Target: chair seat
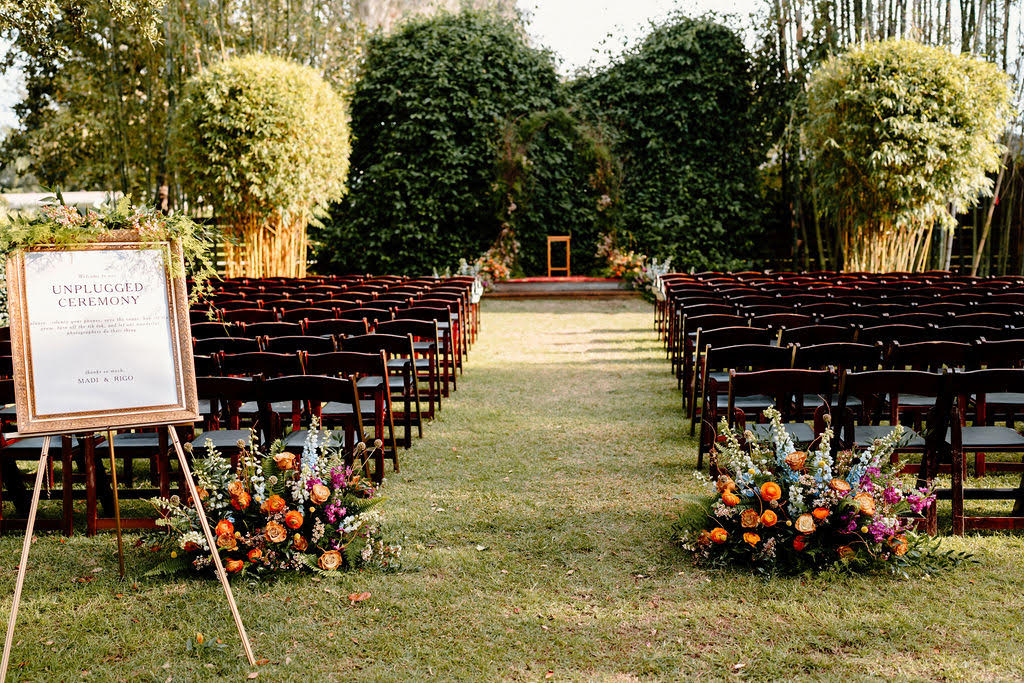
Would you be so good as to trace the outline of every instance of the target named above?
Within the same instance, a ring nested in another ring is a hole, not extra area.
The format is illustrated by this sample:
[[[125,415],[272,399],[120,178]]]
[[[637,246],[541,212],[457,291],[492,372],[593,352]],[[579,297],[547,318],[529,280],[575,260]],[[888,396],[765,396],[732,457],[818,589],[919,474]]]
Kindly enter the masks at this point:
[[[935,405],[936,398],[933,396],[927,396],[912,394],[899,394],[898,398],[900,407],[909,408],[930,408]]]
[[[1012,392],[997,392],[985,395],[985,401],[986,405],[1003,406],[1024,406],[1024,393]]]
[[[1007,427],[999,426],[973,426],[969,427],[962,427],[962,440],[964,449],[985,449],[998,450],[1003,447],[1013,450],[1024,450],[1024,437],[1015,430]],[[951,437],[947,430],[947,440]]]
[[[41,451],[44,437],[25,437],[8,444],[0,450],[3,454],[13,454],[21,457],[22,453],[32,452],[36,459]],[[56,453],[60,451],[62,440],[60,437],[52,437],[50,444],[50,453]],[[72,437],[72,448],[76,449],[80,446],[77,437]]]
[[[382,377],[378,376],[372,376],[368,377],[364,377],[357,380],[357,388],[361,391],[366,390],[371,391],[375,391],[382,387],[383,381]]]
[[[854,441],[859,445],[864,446],[869,444],[876,440],[889,435],[893,430],[893,426],[887,425],[854,425]],[[904,427],[904,431],[903,440],[904,444],[903,448],[923,448],[925,445],[925,439],[909,428]]]
[[[353,411],[351,403],[335,402],[329,402],[322,405],[321,410],[321,415],[325,417],[338,416],[347,416],[352,415]],[[360,409],[362,416],[374,416],[376,408],[374,399],[360,399]]]
[[[408,363],[408,359],[394,359],[388,361],[388,368],[392,370],[402,370]],[[417,358],[415,361],[415,366],[417,370],[430,370],[432,367],[431,359],[427,358]]]
[[[274,413],[285,414],[291,414],[293,407],[293,401],[277,401],[270,404]],[[242,404],[238,410],[239,415],[254,415],[258,413],[258,403],[255,401],[249,401]]]
[[[822,400],[818,394],[804,394],[802,400],[805,408],[816,408],[821,404]],[[862,400],[855,396],[848,396],[846,405],[849,407],[860,408],[863,404]],[[838,408],[839,404],[839,396],[832,396],[830,408]]]
[[[115,451],[122,449],[155,449],[159,448],[159,434],[155,432],[134,432],[130,433],[113,434],[113,439]],[[106,446],[105,440],[102,445]]]
[[[745,412],[767,408],[776,401],[773,397],[765,395],[754,395],[750,396],[735,397],[734,401],[734,407],[745,411]],[[719,394],[717,397],[717,407],[721,409],[728,409],[728,396]]]
[[[784,427],[795,443],[809,443],[814,440],[815,435],[812,427],[805,423],[799,422],[797,423],[784,423]],[[754,425],[748,425],[748,428],[754,433],[756,438],[761,439],[769,439],[771,432],[771,428],[770,424],[759,423]]]
[[[731,374],[727,371],[713,371],[708,373],[708,381],[714,381],[720,383],[728,383]]]
[[[308,430],[296,430],[287,435],[284,439],[284,444],[286,448],[297,448],[301,449],[305,443],[308,434]],[[341,442],[345,435],[337,430],[331,432],[327,445],[330,448],[341,448],[346,446]],[[348,447],[354,447],[354,444]]]
[[[381,385],[381,377],[373,377],[371,378],[363,378],[357,381],[357,388],[361,391],[365,389],[372,391],[378,389]],[[389,388],[392,392],[402,390],[406,388],[404,377],[401,376],[389,375],[388,380]]]
[[[212,430],[204,432],[190,442],[194,451],[205,451],[207,447],[207,440],[212,441],[214,448],[221,451],[229,450],[237,448],[237,444],[240,440],[248,444],[251,438],[251,432],[247,429],[238,429],[236,430]]]
[[[414,342],[413,345],[414,350],[418,353],[422,353],[430,351],[432,349],[436,349],[438,353],[443,354],[445,350],[445,345],[443,341],[438,341],[437,343],[433,342]]]

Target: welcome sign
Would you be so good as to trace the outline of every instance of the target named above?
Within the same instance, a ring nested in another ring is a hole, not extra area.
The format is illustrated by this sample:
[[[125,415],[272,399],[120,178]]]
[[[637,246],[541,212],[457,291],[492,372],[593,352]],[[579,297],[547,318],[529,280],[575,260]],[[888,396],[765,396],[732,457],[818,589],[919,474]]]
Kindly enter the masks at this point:
[[[136,233],[110,233],[100,242],[58,248],[37,248],[17,253],[8,263],[9,303],[15,373],[18,430],[21,435],[192,421],[198,417],[184,277],[172,277],[171,262],[182,264],[181,251],[171,242],[150,242],[127,239]]]

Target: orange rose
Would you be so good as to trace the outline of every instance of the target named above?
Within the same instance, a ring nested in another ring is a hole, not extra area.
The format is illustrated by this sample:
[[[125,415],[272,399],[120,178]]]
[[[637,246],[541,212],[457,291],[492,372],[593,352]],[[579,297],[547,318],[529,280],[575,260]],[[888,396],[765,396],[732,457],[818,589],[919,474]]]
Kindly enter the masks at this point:
[[[237,497],[242,493],[246,491],[244,484],[239,480],[233,480],[228,486],[228,492],[231,497]]]
[[[816,520],[821,521],[825,519],[829,516],[830,512],[829,508],[819,507],[813,510],[812,513],[813,516]]]
[[[205,490],[207,489],[201,487],[197,487],[197,492],[199,496],[200,501],[202,501],[209,497],[209,493]]]
[[[304,537],[297,533],[293,537],[293,548],[299,552],[303,552],[307,550],[308,546],[308,542]]]
[[[908,550],[908,543],[906,538],[904,535],[900,535],[891,540],[893,551],[897,556],[902,556],[906,554]]]
[[[296,510],[291,510],[285,516],[285,522],[288,527],[294,530],[300,528],[303,523],[303,515]]]
[[[224,565],[225,570],[230,573],[234,573],[238,572],[242,570],[244,566],[244,561],[240,559],[228,559]]]
[[[797,536],[793,541],[793,546],[796,551],[801,552],[806,548],[807,540],[806,536]]]
[[[287,531],[283,525],[273,521],[267,523],[264,533],[267,540],[273,543],[277,543],[284,542],[287,538]]]
[[[727,531],[724,528],[718,527],[711,530],[710,535],[711,541],[717,544],[721,544],[726,542],[728,535]]]
[[[804,469],[807,455],[805,451],[795,451],[786,456],[785,462],[790,469],[795,472],[801,471]]]
[[[222,534],[217,537],[217,546],[222,549],[232,551],[237,548],[237,541],[234,535],[230,534]]]
[[[850,559],[854,557],[856,553],[853,548],[847,545],[844,545],[837,548],[837,552],[841,559]]]
[[[753,533],[748,532],[743,534],[744,541],[753,547],[761,540],[759,534]]]
[[[186,552],[195,552],[200,550],[200,546],[192,541],[189,541],[184,544],[183,550]]]
[[[802,534],[808,534],[813,532],[815,528],[814,520],[811,514],[805,514],[800,515],[795,522],[795,529]]]
[[[231,521],[225,519],[218,522],[218,523],[215,529],[215,535],[219,536],[224,535],[233,535],[234,531],[234,527]]]
[[[747,507],[741,514],[741,525],[745,528],[754,528],[758,526],[760,518],[756,510]]]
[[[322,504],[328,500],[331,494],[330,488],[322,484],[315,484],[310,493],[310,498],[313,503],[318,505]]]
[[[241,511],[247,509],[251,502],[251,495],[244,491],[232,498],[231,504],[236,510]]]
[[[777,483],[773,482],[765,482],[760,488],[760,493],[763,500],[770,502],[780,499],[782,494],[781,489]]]
[[[851,490],[851,486],[846,480],[835,478],[830,481],[829,485],[832,490],[838,493],[843,494],[847,493]]]
[[[730,491],[726,491],[722,493],[722,500],[725,505],[732,507],[736,505],[740,502],[740,498],[735,494]]]
[[[277,495],[271,495],[265,502],[262,507],[263,511],[270,514],[274,514],[280,512],[285,509],[286,504],[283,498]]]
[[[777,523],[778,519],[777,515],[774,511],[770,510],[766,510],[761,514],[760,519],[761,522],[764,526],[769,527],[773,526]]]
[[[872,517],[876,511],[874,497],[869,493],[865,492],[861,492],[854,496],[854,501],[858,504],[861,513]]]
[[[273,456],[273,458],[277,467],[282,470],[289,470],[296,469],[296,457],[293,453],[283,452]]]
[[[332,550],[324,553],[318,560],[318,566],[325,571],[332,571],[338,569],[342,561],[342,556],[337,550]]]
[[[733,491],[736,489],[736,485],[734,481],[730,476],[723,474],[718,477],[716,484],[717,489],[721,493],[728,491]]]
[[[258,548],[252,548],[248,554],[248,558],[251,562],[255,562],[259,561],[262,557],[262,551]]]

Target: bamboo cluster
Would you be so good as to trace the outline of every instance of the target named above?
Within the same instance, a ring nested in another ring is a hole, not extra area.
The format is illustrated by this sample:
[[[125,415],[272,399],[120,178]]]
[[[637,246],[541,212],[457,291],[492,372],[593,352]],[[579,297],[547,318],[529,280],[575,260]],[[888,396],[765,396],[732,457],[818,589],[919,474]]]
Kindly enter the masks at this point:
[[[256,216],[247,216],[234,224],[229,232],[236,240],[225,245],[225,277],[306,277],[308,240],[306,231],[307,217],[284,219],[276,218],[267,220]]]

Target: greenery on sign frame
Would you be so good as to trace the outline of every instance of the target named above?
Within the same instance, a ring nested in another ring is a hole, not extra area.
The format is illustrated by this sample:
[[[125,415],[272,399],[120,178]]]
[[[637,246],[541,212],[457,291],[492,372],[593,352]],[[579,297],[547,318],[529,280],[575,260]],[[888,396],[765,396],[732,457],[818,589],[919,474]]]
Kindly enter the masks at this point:
[[[194,302],[209,290],[209,281],[217,277],[214,259],[214,248],[217,243],[217,231],[207,226],[198,224],[184,214],[165,215],[154,208],[133,206],[129,196],[101,207],[99,211],[88,209],[83,211],[64,202],[61,192],[57,191],[41,210],[30,214],[14,213],[0,217],[0,262],[6,264],[7,258],[16,251],[44,245],[66,250],[73,245],[94,241],[99,235],[116,230],[131,230],[157,241],[174,241],[181,245],[186,270],[182,274],[174,262],[168,264],[173,276],[189,275],[193,283],[189,298]],[[6,322],[7,314],[6,287],[0,287],[0,322]]]

